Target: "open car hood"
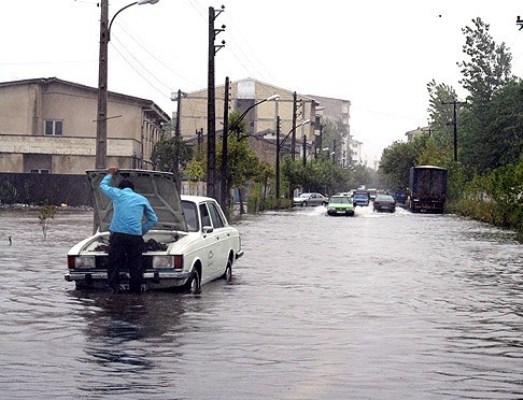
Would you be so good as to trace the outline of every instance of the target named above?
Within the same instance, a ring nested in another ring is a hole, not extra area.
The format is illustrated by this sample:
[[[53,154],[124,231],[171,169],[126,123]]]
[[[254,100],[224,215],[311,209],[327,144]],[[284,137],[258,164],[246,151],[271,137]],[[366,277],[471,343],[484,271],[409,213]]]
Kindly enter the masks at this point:
[[[128,179],[135,185],[135,191],[148,199],[158,218],[158,223],[153,229],[187,231],[187,226],[183,210],[179,193],[177,189],[174,175],[172,173],[143,170],[124,169],[119,171],[117,175],[113,176],[111,183],[112,186],[117,186],[122,179]],[[94,230],[108,231],[112,220],[113,212],[112,202],[99,188],[100,182],[107,174],[107,170],[92,170],[86,171],[93,196],[95,211]]]

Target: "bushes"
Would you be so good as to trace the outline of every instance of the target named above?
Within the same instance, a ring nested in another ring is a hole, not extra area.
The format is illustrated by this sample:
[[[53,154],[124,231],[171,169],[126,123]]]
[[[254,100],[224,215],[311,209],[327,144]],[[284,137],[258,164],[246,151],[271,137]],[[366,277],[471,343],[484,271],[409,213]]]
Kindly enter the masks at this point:
[[[468,217],[493,224],[497,226],[514,229],[523,234],[523,155],[517,164],[509,164],[490,172],[483,176],[476,175],[465,187],[460,197],[449,202],[447,210]]]

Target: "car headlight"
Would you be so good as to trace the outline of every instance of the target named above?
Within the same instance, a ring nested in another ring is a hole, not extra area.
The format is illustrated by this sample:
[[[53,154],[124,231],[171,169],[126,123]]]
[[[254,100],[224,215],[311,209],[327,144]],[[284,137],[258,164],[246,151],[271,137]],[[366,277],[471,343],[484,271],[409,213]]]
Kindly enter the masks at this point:
[[[94,256],[68,256],[68,265],[69,269],[94,269],[96,266],[96,261]]]
[[[183,255],[176,255],[174,256],[153,256],[152,265],[154,269],[170,269],[183,270]]]

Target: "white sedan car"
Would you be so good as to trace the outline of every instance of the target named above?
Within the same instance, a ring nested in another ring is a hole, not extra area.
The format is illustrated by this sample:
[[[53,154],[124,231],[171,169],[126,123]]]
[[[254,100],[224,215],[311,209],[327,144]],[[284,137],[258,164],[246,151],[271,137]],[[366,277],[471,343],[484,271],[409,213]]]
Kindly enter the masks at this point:
[[[293,206],[311,206],[328,205],[329,199],[320,193],[314,192],[309,193],[303,193],[293,199]]]
[[[159,289],[183,288],[197,293],[204,284],[221,277],[230,282],[234,262],[243,255],[239,233],[235,228],[230,226],[219,204],[212,198],[196,196],[180,196],[176,188],[174,175],[170,173],[140,170],[120,170],[111,183],[116,186],[121,179],[126,178],[133,182],[136,191],[148,198],[159,219],[158,224],[144,236],[143,265],[143,290]],[[96,233],[73,246],[68,253],[68,272],[65,276],[66,281],[74,282],[78,289],[101,288],[107,287],[107,270],[109,235],[109,226],[112,219],[112,202],[99,191],[99,184],[107,171],[87,171],[94,200]],[[122,286],[128,286],[128,271],[120,271]]]

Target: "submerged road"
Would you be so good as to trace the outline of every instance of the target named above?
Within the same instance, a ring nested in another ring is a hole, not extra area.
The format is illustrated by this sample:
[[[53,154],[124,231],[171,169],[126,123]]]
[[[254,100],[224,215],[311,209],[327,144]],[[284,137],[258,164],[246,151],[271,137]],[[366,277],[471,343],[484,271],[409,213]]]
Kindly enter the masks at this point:
[[[288,399],[523,399],[523,246],[515,241],[513,233],[450,215],[418,215],[400,209],[394,214],[377,214],[365,207],[357,207],[355,217],[327,217],[322,206],[245,217],[235,225],[240,231],[245,254],[235,266],[232,285],[219,280],[203,287],[201,295],[150,292],[140,295],[77,292],[62,278],[66,270],[66,253],[72,244],[91,233],[92,212],[60,212],[51,223],[44,243],[36,212],[0,212],[0,399],[207,399],[211,400]]]

